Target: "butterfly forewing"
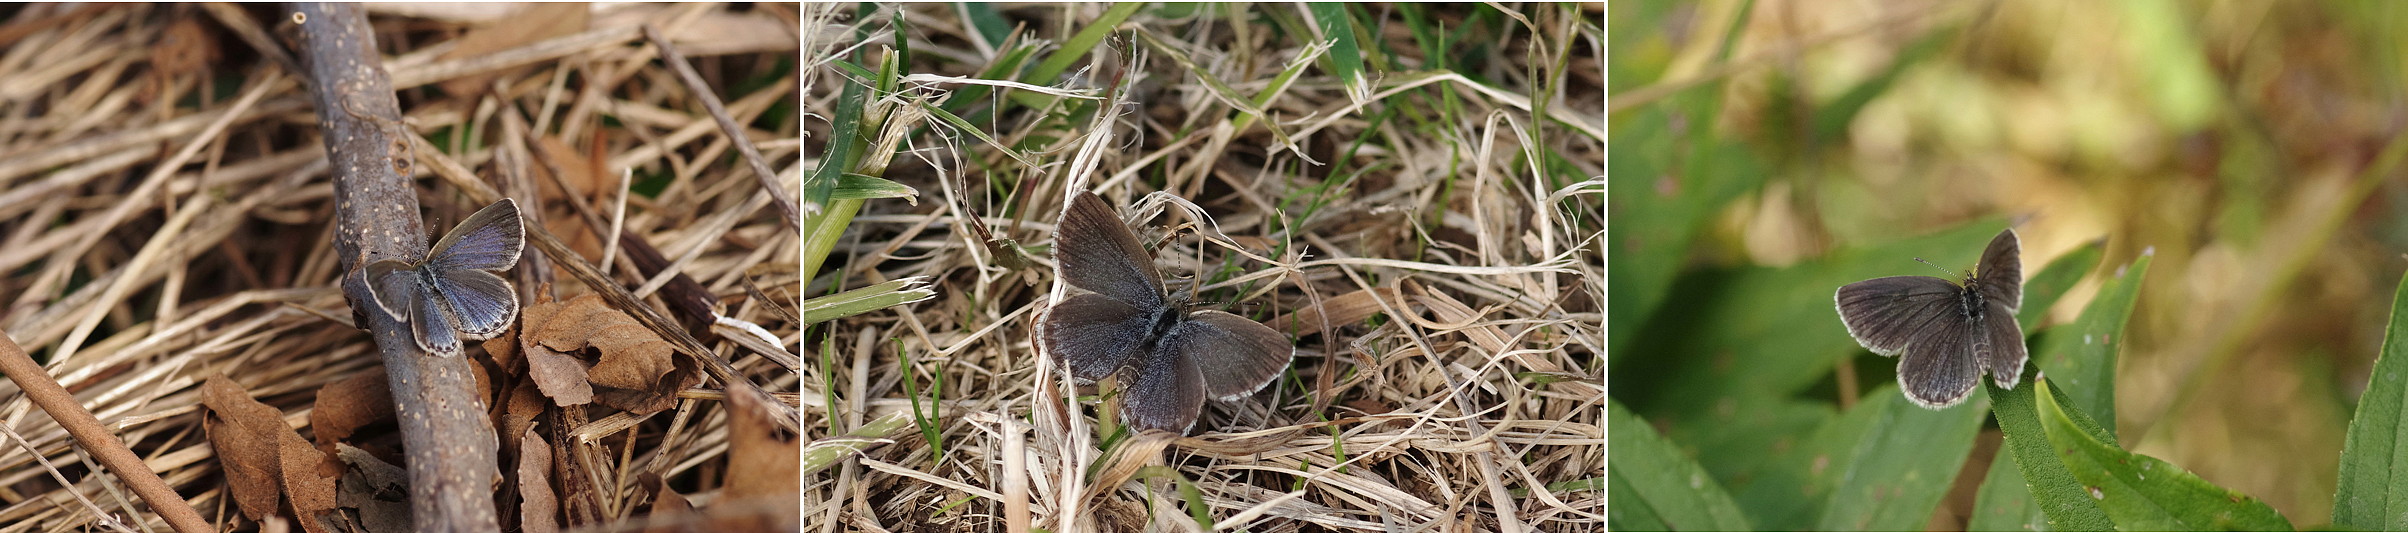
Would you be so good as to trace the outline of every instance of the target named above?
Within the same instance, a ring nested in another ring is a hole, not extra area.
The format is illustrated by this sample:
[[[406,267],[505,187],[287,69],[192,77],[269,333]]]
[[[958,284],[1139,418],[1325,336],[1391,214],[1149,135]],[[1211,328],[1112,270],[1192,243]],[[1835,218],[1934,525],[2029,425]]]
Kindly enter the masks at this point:
[[[1254,393],[1277,377],[1291,360],[1294,349],[1285,336],[1258,322],[1237,315],[1215,310],[1201,310],[1193,313],[1167,336],[1163,343],[1166,348],[1175,348],[1180,356],[1194,360],[1199,368],[1208,369],[1203,374],[1205,394],[1228,402]]]
[[[1042,320],[1038,334],[1046,353],[1081,380],[1091,382],[1112,374],[1140,353],[1152,318],[1149,314],[1120,301],[1097,294],[1080,294],[1055,305]]]
[[[515,201],[506,198],[474,213],[444,235],[431,250],[425,263],[435,271],[464,270],[497,271],[512,268],[519,262],[524,240],[524,230]]]
[[[395,260],[380,260],[367,265],[366,274],[370,294],[376,305],[397,321],[409,321],[411,311],[410,302],[415,301],[424,291],[422,282],[417,278],[417,272],[407,263]]]
[[[1981,369],[1976,356],[1973,338],[1977,324],[1961,314],[1951,314],[1924,328],[1910,343],[1901,359],[1898,375],[1900,386],[1908,398],[1925,407],[1936,409],[1953,405],[1963,400],[1978,383]]]
[[[2022,284],[2019,237],[2011,228],[1996,236],[1986,248],[1976,269],[1979,288],[1985,301],[2002,304],[2008,315],[2012,315],[2019,310],[2022,296]]]
[[[1200,413],[1204,395],[1203,373],[1195,361],[1182,357],[1151,357],[1146,360],[1130,387],[1123,394],[1123,415],[1126,425],[1139,429],[1151,429],[1183,433],[1192,426]]]
[[[519,308],[515,293],[507,282],[495,274],[476,270],[447,270],[438,272],[434,278],[436,282],[436,292],[442,295],[452,314],[461,336],[471,339],[489,339],[507,329]]]
[[[1947,280],[1924,276],[1896,276],[1871,279],[1843,286],[1835,294],[1836,305],[1847,331],[1862,345],[1879,355],[1894,356],[1906,349],[1917,334],[1942,316],[1959,314],[1961,287]]]
[[[1073,197],[1060,222],[1055,245],[1055,253],[1063,280],[1072,286],[1119,300],[1141,310],[1163,307],[1163,282],[1134,235],[1105,202],[1091,192],[1081,192]]]

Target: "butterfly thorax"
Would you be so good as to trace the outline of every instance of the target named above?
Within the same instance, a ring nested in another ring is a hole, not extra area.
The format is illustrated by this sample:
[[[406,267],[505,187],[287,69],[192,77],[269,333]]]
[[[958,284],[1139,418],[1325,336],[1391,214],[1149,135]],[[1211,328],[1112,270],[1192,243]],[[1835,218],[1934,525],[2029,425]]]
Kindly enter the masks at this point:
[[[1961,314],[1975,320],[1982,319],[1986,308],[1982,290],[1982,280],[1969,273],[1962,282],[1964,290],[1960,291]]]

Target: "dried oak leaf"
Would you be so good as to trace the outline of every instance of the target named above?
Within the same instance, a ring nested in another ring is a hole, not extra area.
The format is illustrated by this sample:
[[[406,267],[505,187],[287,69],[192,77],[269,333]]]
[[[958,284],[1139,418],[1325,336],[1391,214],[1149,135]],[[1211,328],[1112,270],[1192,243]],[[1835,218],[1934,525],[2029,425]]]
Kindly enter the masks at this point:
[[[305,529],[314,533],[324,529],[317,516],[335,507],[335,478],[319,473],[324,456],[283,422],[282,411],[254,400],[244,388],[220,374],[211,376],[202,387],[202,402],[210,414],[203,424],[227,474],[229,488],[245,515],[255,520],[276,514],[278,502],[288,497],[296,517]]]
[[[520,347],[529,364],[529,373],[546,395],[563,407],[597,400],[623,410],[645,415],[674,406],[676,391],[700,382],[699,373],[685,371],[694,365],[677,354],[666,341],[627,315],[611,307],[598,295],[585,295],[563,302],[537,304],[527,308]]]
[[[310,418],[316,448],[333,464],[337,461],[338,443],[351,436],[359,429],[374,423],[393,421],[395,416],[394,405],[386,376],[381,369],[374,369],[337,382],[327,384],[319,389]],[[321,474],[332,474],[336,471],[322,469]]]

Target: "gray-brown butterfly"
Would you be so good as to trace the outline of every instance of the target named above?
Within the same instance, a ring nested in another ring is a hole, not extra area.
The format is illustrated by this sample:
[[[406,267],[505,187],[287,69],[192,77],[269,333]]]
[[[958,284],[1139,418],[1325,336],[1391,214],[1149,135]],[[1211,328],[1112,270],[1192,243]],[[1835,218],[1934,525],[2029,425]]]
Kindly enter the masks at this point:
[[[2016,388],[2028,354],[2016,314],[2021,305],[2022,287],[2019,236],[2010,228],[1997,235],[1988,245],[1974,271],[1959,282],[1929,276],[1901,276],[1877,278],[1841,286],[1835,294],[1836,307],[1850,336],[1877,355],[1901,357],[1896,375],[1905,397],[1929,409],[1944,409],[1966,399],[1984,372],[2002,389]]]
[[[1066,207],[1057,231],[1054,247],[1059,280],[1084,292],[1054,304],[1038,322],[1037,343],[1076,378],[1089,382],[1118,373],[1128,385],[1121,395],[1123,416],[1130,427],[1183,433],[1193,425],[1207,396],[1224,401],[1240,399],[1268,385],[1289,363],[1295,350],[1287,336],[1251,319],[1218,310],[1187,310],[1183,297],[1166,297],[1164,282],[1135,236],[1102,198],[1082,190]]]
[[[377,306],[397,320],[410,323],[415,342],[427,353],[445,357],[459,356],[462,339],[478,340],[491,338],[509,327],[520,308],[510,283],[494,273],[516,266],[523,248],[524,230],[515,201],[506,198],[476,212],[445,234],[419,263],[388,259],[374,262],[365,267],[369,290]]]

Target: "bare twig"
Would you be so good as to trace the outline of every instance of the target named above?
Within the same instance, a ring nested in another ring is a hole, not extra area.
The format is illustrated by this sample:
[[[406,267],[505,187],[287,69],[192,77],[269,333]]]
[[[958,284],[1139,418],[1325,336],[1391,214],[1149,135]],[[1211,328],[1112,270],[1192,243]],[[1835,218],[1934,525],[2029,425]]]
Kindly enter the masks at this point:
[[[20,347],[10,338],[0,334],[0,372],[16,383],[31,401],[39,406],[63,427],[85,451],[131,488],[179,533],[210,533],[216,530],[120,440],[104,426]]]
[[[424,353],[411,338],[407,325],[375,308],[357,269],[367,262],[383,259],[416,260],[426,253],[425,233],[412,183],[397,172],[395,157],[409,157],[408,139],[393,138],[401,118],[390,82],[358,4],[293,3],[292,7],[302,19],[301,54],[313,80],[312,95],[334,175],[337,206],[336,248],[344,270],[344,291],[354,310],[355,322],[368,326],[381,350],[396,407],[408,463],[414,524],[423,531],[498,531],[499,523],[489,488],[498,475],[495,433],[489,422],[469,359],[436,357]]]

